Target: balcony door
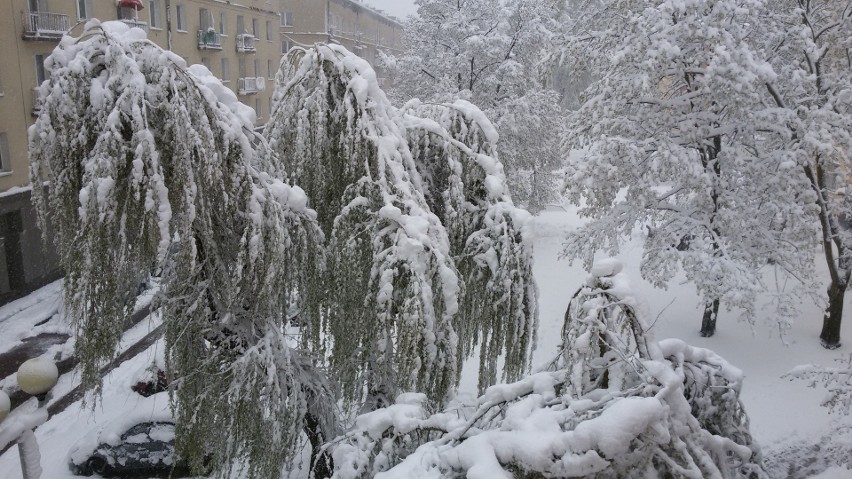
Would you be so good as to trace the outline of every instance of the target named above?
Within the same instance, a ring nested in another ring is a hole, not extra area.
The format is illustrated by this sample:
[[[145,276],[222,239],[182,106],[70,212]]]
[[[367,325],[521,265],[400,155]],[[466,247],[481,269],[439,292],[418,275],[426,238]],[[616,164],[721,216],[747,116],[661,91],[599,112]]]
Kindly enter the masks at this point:
[[[29,9],[30,13],[49,12],[48,4],[48,0],[28,0]]]

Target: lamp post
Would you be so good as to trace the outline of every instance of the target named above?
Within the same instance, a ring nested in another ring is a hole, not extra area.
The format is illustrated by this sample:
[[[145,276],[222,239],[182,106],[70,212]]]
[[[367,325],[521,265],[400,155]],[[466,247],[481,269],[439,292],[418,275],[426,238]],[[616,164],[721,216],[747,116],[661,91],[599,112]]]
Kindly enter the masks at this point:
[[[5,392],[0,391],[0,448],[14,441],[18,443],[21,465],[24,479],[37,479],[41,476],[40,455],[37,442],[33,430],[48,420],[47,404],[50,391],[58,380],[58,369],[52,361],[44,358],[34,358],[23,363],[19,368],[17,374],[17,381],[21,390],[36,397],[38,402],[35,411],[15,414],[7,418],[10,411],[10,401]]]

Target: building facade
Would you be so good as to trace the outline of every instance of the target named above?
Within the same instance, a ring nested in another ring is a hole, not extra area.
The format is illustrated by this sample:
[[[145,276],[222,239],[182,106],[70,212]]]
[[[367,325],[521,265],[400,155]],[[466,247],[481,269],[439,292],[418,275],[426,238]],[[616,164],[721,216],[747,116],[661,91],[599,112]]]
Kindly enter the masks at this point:
[[[281,27],[281,50],[284,54],[293,46],[309,47],[317,43],[338,43],[371,63],[377,71],[380,83],[383,81],[381,70],[378,66],[378,53],[381,51],[392,54],[401,52],[403,36],[403,25],[401,21],[363,3],[355,0],[279,0]]]
[[[148,37],[162,48],[172,50],[190,63],[204,64],[239,96],[240,101],[254,108],[260,125],[268,118],[271,104],[272,82],[281,57],[280,26],[278,0],[244,0],[234,1],[212,0],[4,0],[5,6],[0,18],[0,81],[0,305],[59,277],[57,258],[51,247],[43,245],[30,199],[27,128],[32,124],[37,113],[34,88],[45,79],[44,63],[64,33],[81,29],[86,19],[119,20],[147,31]]]

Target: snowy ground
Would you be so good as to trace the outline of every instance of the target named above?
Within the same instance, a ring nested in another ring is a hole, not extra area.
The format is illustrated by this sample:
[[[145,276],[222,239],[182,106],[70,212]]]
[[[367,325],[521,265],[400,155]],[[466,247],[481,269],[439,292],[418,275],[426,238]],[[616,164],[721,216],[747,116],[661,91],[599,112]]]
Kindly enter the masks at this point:
[[[701,311],[694,287],[676,279],[667,290],[655,289],[638,276],[640,245],[632,242],[619,255],[632,279],[635,290],[645,296],[655,321],[653,330],[657,339],[677,337],[691,344],[712,349],[743,370],[746,376],[742,397],[751,420],[752,433],[763,447],[765,456],[775,462],[780,458],[803,467],[792,477],[807,477],[806,470],[823,479],[852,477],[852,471],[839,467],[826,468],[837,459],[833,455],[848,454],[852,447],[852,420],[831,416],[819,404],[825,391],[810,388],[803,382],[784,379],[782,375],[798,364],[815,363],[827,365],[852,350],[852,324],[846,324],[843,333],[844,348],[829,352],[820,347],[817,338],[821,323],[820,306],[808,303],[803,306],[803,314],[782,342],[772,318],[762,317],[754,327],[737,319],[738,313],[720,313],[717,335],[711,339],[698,336]],[[153,360],[159,343],[120,367],[108,376],[104,386],[104,399],[93,410],[76,403],[35,431],[42,448],[43,478],[72,478],[66,466],[68,454],[73,445],[106,422],[131,414],[158,413],[154,409],[163,407],[134,394],[129,388],[131,381]],[[551,358],[558,346],[564,311],[572,294],[586,277],[581,264],[558,259],[564,234],[580,222],[574,213],[553,210],[542,213],[537,219],[536,265],[535,272],[540,290],[541,325],[534,363],[541,363]],[[46,301],[55,300],[57,292],[43,290],[0,309],[0,318],[32,307],[35,313],[52,308]],[[20,477],[17,448],[13,447],[0,458],[0,479],[16,479]],[[23,337],[26,325],[11,320],[1,324],[0,347],[15,343]],[[460,392],[462,398],[475,393],[475,373],[466,370]],[[156,325],[156,321],[143,321],[131,334],[135,336]],[[771,471],[774,477],[788,477],[786,463]],[[73,383],[73,378],[63,378],[61,386]],[[847,302],[846,311],[852,311],[852,304]]]

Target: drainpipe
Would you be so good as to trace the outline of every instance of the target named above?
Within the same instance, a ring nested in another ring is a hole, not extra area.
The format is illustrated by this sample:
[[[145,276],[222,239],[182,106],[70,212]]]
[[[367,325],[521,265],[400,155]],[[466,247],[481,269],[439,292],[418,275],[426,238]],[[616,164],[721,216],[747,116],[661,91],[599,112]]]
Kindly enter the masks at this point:
[[[166,16],[166,26],[167,44],[167,48],[170,52],[172,49],[172,39],[171,16],[171,0],[165,0]]]

